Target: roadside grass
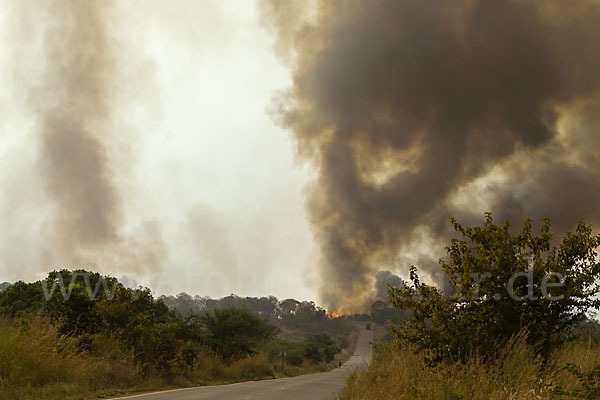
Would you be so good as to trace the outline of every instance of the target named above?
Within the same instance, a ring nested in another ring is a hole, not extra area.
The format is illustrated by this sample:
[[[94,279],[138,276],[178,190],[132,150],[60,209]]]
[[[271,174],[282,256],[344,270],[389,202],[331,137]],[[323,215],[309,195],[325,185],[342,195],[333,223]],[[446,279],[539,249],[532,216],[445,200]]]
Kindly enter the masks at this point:
[[[59,337],[57,330],[47,319],[37,316],[25,322],[0,319],[0,399],[61,399],[84,398],[106,390],[113,392],[119,388],[131,388],[135,390],[138,386],[151,387],[158,384],[148,377],[140,379],[141,375],[131,360],[125,357],[119,360],[108,357],[98,357],[80,350],[76,338],[65,336]]]
[[[600,398],[600,346],[593,344],[592,340],[583,338],[565,344],[553,353],[546,363],[526,344],[524,335],[517,335],[500,353],[496,360],[486,363],[476,356],[472,357],[465,363],[430,365],[422,355],[417,353],[410,348],[383,348],[379,356],[366,370],[353,374],[339,396],[340,400],[361,399],[407,399],[479,400],[582,399]]]
[[[113,343],[112,339],[104,337],[100,347],[92,346],[91,351],[82,351],[79,346],[77,337],[59,336],[56,327],[46,319],[38,316],[26,322],[11,323],[7,320],[0,320],[0,400],[35,399],[83,399],[97,397],[103,397],[132,392],[157,390],[177,387],[229,383],[274,377],[272,363],[263,355],[243,358],[228,364],[214,353],[207,351],[196,360],[194,367],[187,370],[174,369],[161,372],[146,372],[136,366],[131,355],[121,352],[118,343]]]
[[[282,373],[279,360],[271,360],[263,353],[239,359],[228,363],[215,353],[207,349],[199,354],[192,367],[185,368],[175,365],[168,370],[160,371],[144,369],[134,362],[133,354],[126,352],[117,339],[104,335],[88,337],[90,343],[87,350],[81,350],[81,337],[60,335],[55,326],[49,319],[38,315],[32,318],[11,320],[0,317],[0,400],[29,400],[38,399],[53,400],[88,399],[96,397],[109,397],[127,393],[160,390],[173,388],[231,383],[326,371],[336,367],[339,361],[318,363],[305,362],[297,366],[287,365]],[[351,356],[356,338],[342,353],[347,357]]]

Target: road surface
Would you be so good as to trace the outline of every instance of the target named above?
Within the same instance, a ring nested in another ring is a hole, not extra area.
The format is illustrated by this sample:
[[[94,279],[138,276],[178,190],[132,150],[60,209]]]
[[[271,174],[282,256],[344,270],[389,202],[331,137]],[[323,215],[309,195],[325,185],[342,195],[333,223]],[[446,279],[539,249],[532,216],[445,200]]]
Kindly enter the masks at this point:
[[[354,370],[366,367],[371,359],[371,349],[372,331],[361,326],[360,333],[354,355],[341,367],[329,372],[311,374],[294,377],[246,382],[227,385],[201,387],[175,390],[121,397],[117,400],[129,399],[144,400],[210,400],[214,399],[227,400],[334,400],[344,384],[346,379],[351,375]]]

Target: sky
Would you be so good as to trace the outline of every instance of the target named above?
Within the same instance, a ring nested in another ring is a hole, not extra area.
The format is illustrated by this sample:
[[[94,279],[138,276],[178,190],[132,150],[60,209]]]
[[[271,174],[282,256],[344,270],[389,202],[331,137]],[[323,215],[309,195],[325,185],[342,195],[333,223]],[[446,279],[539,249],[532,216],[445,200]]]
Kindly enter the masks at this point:
[[[254,1],[156,1],[105,3],[114,14],[104,16],[103,24],[110,24],[108,40],[119,42],[115,65],[111,66],[110,101],[119,104],[111,113],[111,132],[100,138],[108,155],[112,189],[118,194],[119,212],[118,239],[101,248],[102,256],[73,257],[59,247],[54,218],[57,206],[53,201],[55,184],[39,178],[42,149],[39,112],[49,104],[36,105],[36,98],[43,98],[49,70],[61,63],[69,72],[69,49],[58,45],[70,32],[51,38],[52,26],[61,23],[51,7],[64,10],[71,6],[68,1],[46,3],[4,0],[0,22],[0,121],[0,187],[4,193],[0,201],[0,281],[33,280],[56,268],[77,266],[117,275],[125,281],[147,285],[158,293],[187,293],[218,297],[231,294],[256,296],[271,294],[285,298],[315,299],[315,273],[311,266],[315,250],[305,210],[304,188],[311,176],[310,168],[295,157],[295,144],[291,134],[276,124],[270,113],[273,95],[290,84],[290,73],[274,55],[272,38],[261,25]],[[50,102],[66,84],[61,81],[51,86]],[[75,24],[70,31],[86,29]],[[52,49],[59,54],[58,59],[47,51]],[[84,233],[69,238],[76,242]]]
[[[496,222],[510,220],[515,228],[531,217],[537,230],[543,218],[549,217],[558,240],[582,218],[596,227],[600,220],[597,198],[600,191],[600,74],[600,1],[583,0],[565,7],[563,0],[459,0],[451,2],[428,2],[411,0],[301,1],[259,0],[122,0],[0,0],[0,189],[0,281],[36,280],[55,268],[84,268],[116,276],[126,283],[147,285],[158,294],[188,293],[214,297],[274,295],[281,298],[310,299],[335,312],[366,311],[385,282],[407,277],[410,265],[417,265],[424,281],[443,287],[446,280],[438,262],[454,232],[449,218],[455,217],[465,225],[482,224],[484,212],[492,212]]]

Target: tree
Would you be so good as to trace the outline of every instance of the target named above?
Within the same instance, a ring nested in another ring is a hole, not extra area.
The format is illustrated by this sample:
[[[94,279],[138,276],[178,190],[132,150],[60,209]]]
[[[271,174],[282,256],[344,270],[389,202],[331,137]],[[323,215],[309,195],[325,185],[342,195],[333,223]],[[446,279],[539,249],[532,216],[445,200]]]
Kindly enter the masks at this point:
[[[300,305],[300,302],[294,299],[287,299],[280,301],[278,305],[278,312],[280,317],[287,317],[295,315],[295,314],[298,309]]]
[[[304,349],[305,357],[315,363],[326,362],[332,361],[335,355],[339,350],[338,346],[332,338],[326,333],[318,333],[312,335],[306,339]]]
[[[264,318],[268,319],[273,316],[273,314],[277,305],[277,298],[273,296],[263,297],[257,298],[247,297],[246,300],[249,309],[258,315]]]
[[[149,289],[145,288],[132,289],[119,286],[116,290],[113,298],[99,297],[95,302],[95,313],[102,323],[102,329],[119,339],[127,349],[132,349],[135,359],[145,367],[166,368],[178,357],[179,350],[183,347],[185,342],[198,342],[202,339],[190,334],[192,327],[186,327],[186,320],[177,317],[176,313],[168,308],[164,302],[154,299]],[[187,362],[196,355],[186,357]]]
[[[277,334],[278,329],[246,308],[238,308],[230,307],[222,309],[215,309],[212,314],[208,313],[201,317],[206,330],[206,343],[215,351],[221,355],[226,359],[231,359],[255,354],[270,340]]]
[[[420,281],[415,267],[411,267],[410,276],[411,284],[404,283],[400,288],[390,288],[390,300],[397,307],[410,309],[412,316],[392,328],[401,343],[409,343],[426,352],[432,360],[451,359],[463,359],[475,351],[485,357],[491,356],[514,335],[521,330],[526,330],[529,342],[545,356],[568,337],[574,325],[585,318],[587,311],[600,305],[597,295],[600,291],[596,283],[600,270],[595,249],[600,245],[600,235],[594,236],[591,227],[580,220],[574,233],[567,232],[559,246],[553,247],[549,221],[545,218],[539,235],[532,234],[532,220],[525,221],[522,231],[512,235],[508,221],[501,226],[494,225],[491,213],[486,213],[484,226],[464,227],[455,220],[451,220],[454,228],[463,237],[452,240],[447,250],[448,258],[440,260],[441,266],[449,278],[454,293],[445,293]]]
[[[0,315],[11,317],[34,313],[40,309],[44,300],[42,288],[41,284],[39,282],[33,283],[26,283],[22,281],[18,281],[4,290],[0,292]]]
[[[36,313],[42,313],[49,316],[57,324],[60,334],[74,335],[82,348],[90,349],[107,338],[115,338],[126,353],[132,351],[135,360],[145,369],[165,369],[181,364],[192,365],[203,343],[202,331],[200,322],[190,317],[181,319],[160,300],[156,301],[148,288],[129,289],[123,286],[115,278],[81,270],[72,271],[63,270],[50,272],[45,280],[31,283],[17,282],[0,293],[0,315],[11,317],[24,317]]]
[[[96,299],[111,297],[111,290],[121,286],[115,278],[79,269],[72,271],[64,269],[50,272],[47,277],[40,285],[44,285],[47,290],[45,299],[44,310],[54,318],[61,321],[60,332],[69,334],[96,333],[103,326],[96,309]]]

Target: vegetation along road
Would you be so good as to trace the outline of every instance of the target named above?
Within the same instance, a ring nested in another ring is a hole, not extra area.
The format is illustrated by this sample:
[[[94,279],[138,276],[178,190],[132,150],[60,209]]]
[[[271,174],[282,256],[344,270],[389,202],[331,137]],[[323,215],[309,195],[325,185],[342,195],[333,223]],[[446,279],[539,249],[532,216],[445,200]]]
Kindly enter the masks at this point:
[[[311,374],[294,377],[240,383],[227,385],[198,387],[123,397],[118,399],[155,400],[205,400],[209,399],[230,400],[246,399],[267,400],[294,400],[298,399],[327,400],[335,399],[347,379],[354,370],[366,367],[371,359],[371,349],[372,331],[362,328],[359,336],[354,354],[351,359],[340,368],[328,372]]]

